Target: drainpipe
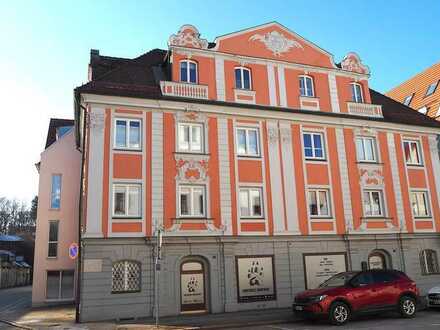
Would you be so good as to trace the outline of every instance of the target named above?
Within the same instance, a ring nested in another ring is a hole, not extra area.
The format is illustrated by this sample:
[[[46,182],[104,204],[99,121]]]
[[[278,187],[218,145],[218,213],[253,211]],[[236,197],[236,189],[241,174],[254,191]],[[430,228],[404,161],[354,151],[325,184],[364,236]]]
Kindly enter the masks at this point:
[[[81,269],[82,247],[81,233],[82,215],[83,186],[84,175],[85,153],[85,138],[86,136],[85,131],[87,120],[86,121],[87,113],[86,108],[80,104],[80,100],[75,97],[75,106],[78,107],[78,113],[82,110],[84,111],[83,121],[84,129],[82,139],[82,151],[81,146],[77,146],[77,150],[81,152],[81,163],[80,186],[79,210],[78,217],[78,243],[77,270],[76,274],[77,276],[75,302],[75,319],[76,323],[79,323],[80,315],[80,306],[81,280]]]

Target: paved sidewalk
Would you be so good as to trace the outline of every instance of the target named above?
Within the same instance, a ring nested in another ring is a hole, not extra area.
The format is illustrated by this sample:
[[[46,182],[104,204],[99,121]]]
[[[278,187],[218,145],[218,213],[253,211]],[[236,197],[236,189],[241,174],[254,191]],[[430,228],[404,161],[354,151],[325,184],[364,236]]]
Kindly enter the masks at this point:
[[[215,314],[189,315],[183,315],[172,317],[164,317],[160,319],[160,325],[159,329],[166,330],[212,329],[222,329],[248,326],[260,326],[270,324],[288,323],[294,321],[292,313],[290,309],[273,309],[271,310],[259,310],[229,313]],[[73,307],[58,307],[56,308],[48,308],[34,309],[24,315],[18,319],[14,320],[14,324],[25,329],[33,329],[44,330],[48,329],[59,330],[138,330],[156,329],[154,319],[151,318],[120,322],[92,322],[75,324],[74,320],[75,312]]]

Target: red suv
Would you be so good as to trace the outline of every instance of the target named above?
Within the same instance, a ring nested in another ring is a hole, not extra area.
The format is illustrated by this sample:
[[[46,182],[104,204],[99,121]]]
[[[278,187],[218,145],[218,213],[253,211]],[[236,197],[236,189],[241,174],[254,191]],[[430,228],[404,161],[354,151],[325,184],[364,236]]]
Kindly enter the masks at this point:
[[[353,314],[368,313],[374,313],[393,310],[398,311],[405,318],[411,318],[415,316],[417,309],[417,303],[419,299],[419,291],[415,283],[405,273],[395,270],[367,270],[369,271],[346,272],[335,275],[320,285],[317,289],[307,290],[296,295],[293,306],[293,310],[297,315],[305,318],[321,316],[326,316],[334,325],[341,325],[347,322]]]

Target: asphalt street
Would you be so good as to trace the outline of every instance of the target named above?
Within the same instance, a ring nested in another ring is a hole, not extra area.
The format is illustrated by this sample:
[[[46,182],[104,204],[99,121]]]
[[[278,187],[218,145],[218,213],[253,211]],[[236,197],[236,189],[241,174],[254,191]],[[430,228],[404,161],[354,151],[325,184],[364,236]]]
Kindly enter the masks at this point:
[[[360,317],[352,320],[344,326],[341,327],[333,326],[324,320],[309,322],[304,321],[282,324],[278,324],[259,326],[254,326],[235,328],[230,328],[230,330],[245,330],[243,329],[252,330],[307,330],[338,329],[349,330],[372,329],[400,330],[405,329],[422,329],[429,330],[440,329],[440,309],[438,310],[419,311],[415,319],[406,319],[400,318],[398,314],[376,315]]]
[[[0,289],[0,320],[4,320],[13,321],[17,319],[26,312],[30,310],[31,306],[32,286],[27,286],[23,287],[14,288],[6,289]],[[0,321],[0,329],[9,329],[10,327],[4,323]]]

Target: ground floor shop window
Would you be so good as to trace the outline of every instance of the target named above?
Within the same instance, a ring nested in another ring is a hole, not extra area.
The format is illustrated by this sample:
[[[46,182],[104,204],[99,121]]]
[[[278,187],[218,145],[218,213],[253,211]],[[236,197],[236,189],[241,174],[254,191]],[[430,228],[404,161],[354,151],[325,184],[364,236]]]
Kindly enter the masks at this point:
[[[427,249],[422,251],[420,256],[421,262],[422,273],[423,275],[436,274],[440,273],[439,268],[437,253],[436,251]]]
[[[47,299],[54,300],[66,300],[73,299],[74,295],[74,270],[58,270],[54,271],[47,271],[47,288],[46,293]]]

